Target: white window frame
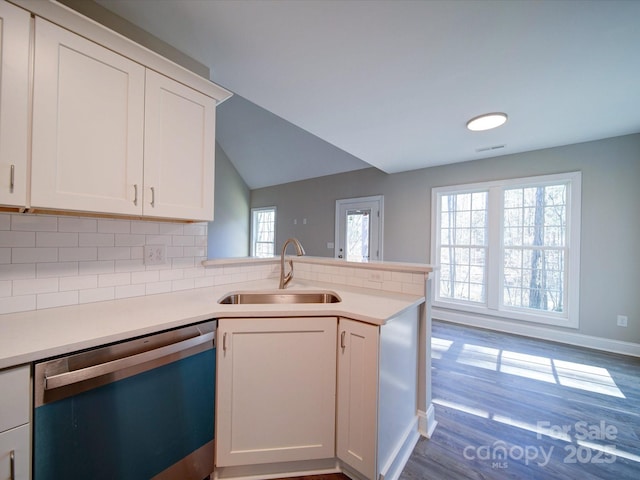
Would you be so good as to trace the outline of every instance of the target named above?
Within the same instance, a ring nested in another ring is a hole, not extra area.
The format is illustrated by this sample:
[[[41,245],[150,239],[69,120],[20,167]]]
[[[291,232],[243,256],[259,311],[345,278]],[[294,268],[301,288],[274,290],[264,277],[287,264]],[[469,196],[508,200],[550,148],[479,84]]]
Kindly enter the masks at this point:
[[[252,257],[256,257],[256,241],[255,234],[257,229],[256,228],[257,213],[264,211],[274,211],[274,217],[274,256],[276,256],[276,244],[277,237],[276,233],[277,221],[277,210],[276,206],[269,206],[267,207],[261,207],[251,208],[251,243],[250,247]]]
[[[565,173],[486,182],[432,188],[432,227],[431,258],[435,268],[432,292],[432,304],[435,308],[468,313],[478,315],[573,328],[579,328],[580,239],[581,225],[581,172]],[[566,272],[565,282],[566,308],[563,312],[550,312],[503,306],[504,279],[500,263],[504,256],[502,233],[504,229],[504,190],[516,187],[527,187],[552,185],[567,182]],[[460,300],[438,297],[438,287],[440,280],[440,263],[439,250],[441,198],[445,194],[478,192],[488,190],[488,218],[486,270],[486,303],[482,304]]]

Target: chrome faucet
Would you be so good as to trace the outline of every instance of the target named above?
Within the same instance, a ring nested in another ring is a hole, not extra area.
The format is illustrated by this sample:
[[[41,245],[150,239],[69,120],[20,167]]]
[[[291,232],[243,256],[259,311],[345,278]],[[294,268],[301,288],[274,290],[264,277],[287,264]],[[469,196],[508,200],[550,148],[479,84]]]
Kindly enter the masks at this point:
[[[293,243],[296,249],[297,256],[303,256],[305,253],[303,248],[300,242],[295,238],[290,238],[285,241],[283,246],[281,254],[280,269],[280,276],[279,289],[284,289],[287,285],[293,278],[293,263],[292,259],[288,260],[290,271],[285,276],[285,254],[287,247],[290,243]]]

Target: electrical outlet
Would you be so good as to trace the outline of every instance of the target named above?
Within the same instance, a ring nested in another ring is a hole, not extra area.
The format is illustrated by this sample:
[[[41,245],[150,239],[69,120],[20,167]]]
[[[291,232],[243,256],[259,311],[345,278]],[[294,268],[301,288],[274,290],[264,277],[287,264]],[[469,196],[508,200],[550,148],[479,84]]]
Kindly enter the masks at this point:
[[[374,271],[375,272],[369,272],[367,276],[367,277],[369,281],[381,282],[383,278],[382,277],[382,272],[378,272]]]
[[[618,315],[617,318],[617,326],[623,327],[627,327],[628,321],[628,317],[624,315]]]
[[[166,263],[166,245],[144,245],[144,265],[160,265]]]

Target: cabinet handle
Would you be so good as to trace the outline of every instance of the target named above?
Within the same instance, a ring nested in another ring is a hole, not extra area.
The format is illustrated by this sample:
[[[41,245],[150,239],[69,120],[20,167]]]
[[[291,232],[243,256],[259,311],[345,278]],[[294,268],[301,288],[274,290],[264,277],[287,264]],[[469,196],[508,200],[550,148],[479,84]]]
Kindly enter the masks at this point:
[[[345,349],[346,347],[346,343],[345,339],[346,335],[346,331],[342,331],[341,334],[340,345],[342,349]]]
[[[136,184],[134,184],[134,198],[133,202],[135,206],[137,206],[138,200],[138,185]]]
[[[226,351],[227,349],[227,332],[225,332],[223,336],[223,351]]]
[[[12,164],[10,168],[10,193],[13,193],[14,191],[15,169],[15,165]]]
[[[151,207],[155,207],[155,191],[154,187],[150,187],[151,191],[151,201],[150,203]]]
[[[104,375],[110,374],[124,369],[149,363],[200,345],[206,344],[209,342],[213,343],[215,336],[213,332],[207,332],[173,343],[161,347],[124,357],[106,361],[106,362],[91,365],[81,368],[64,372],[49,376],[45,375],[44,382],[44,390],[51,390],[81,382]]]
[[[14,480],[16,479],[15,474],[15,452],[13,449],[10,453],[10,480]]]

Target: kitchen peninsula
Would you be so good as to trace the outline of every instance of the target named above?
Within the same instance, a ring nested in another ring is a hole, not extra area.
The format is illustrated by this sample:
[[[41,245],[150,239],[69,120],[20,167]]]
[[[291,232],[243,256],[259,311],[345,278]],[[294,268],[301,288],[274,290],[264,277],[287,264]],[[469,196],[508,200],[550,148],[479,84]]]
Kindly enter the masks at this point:
[[[435,426],[430,396],[428,348],[430,333],[429,301],[425,301],[430,266],[387,262],[361,264],[326,258],[292,257],[296,276],[285,291],[332,291],[341,302],[321,304],[219,304],[219,300],[230,293],[277,290],[279,267],[277,259],[237,259],[203,261],[204,275],[213,286],[169,293],[10,314],[0,315],[0,370],[29,364],[35,361],[212,319],[219,320],[219,328],[232,328],[248,320],[260,318],[267,324],[271,322],[287,322],[308,319],[333,333],[332,347],[337,354],[338,372],[340,376],[340,354],[348,350],[351,336],[362,339],[361,327],[369,328],[374,334],[375,365],[365,365],[375,376],[374,403],[370,405],[377,434],[368,440],[373,442],[373,456],[360,465],[340,454],[340,426],[349,425],[349,416],[341,418],[340,396],[345,390],[338,377],[336,391],[337,445],[328,445],[330,454],[324,453],[309,460],[276,456],[256,465],[234,460],[216,468],[215,478],[261,477],[318,472],[343,471],[357,479],[397,478],[419,435],[429,436]],[[225,440],[220,429],[219,408],[216,414],[218,458]],[[217,340],[218,360],[223,353],[223,337],[219,331]],[[398,423],[397,411],[403,404],[408,413]],[[217,383],[218,407],[226,385]],[[363,410],[350,412],[355,417],[365,414],[366,406],[360,405]],[[407,358],[413,367],[407,371]]]

